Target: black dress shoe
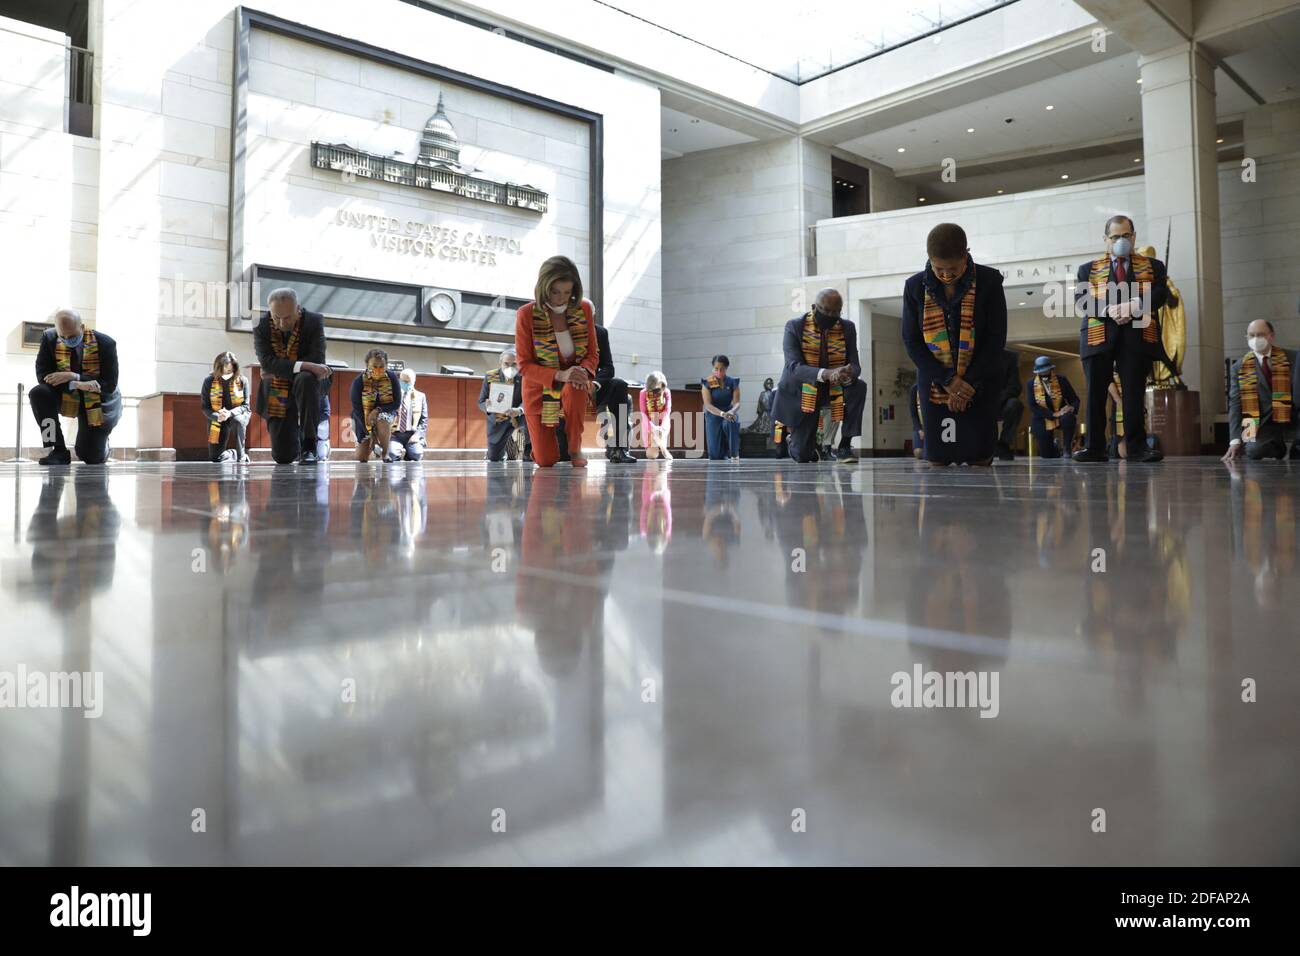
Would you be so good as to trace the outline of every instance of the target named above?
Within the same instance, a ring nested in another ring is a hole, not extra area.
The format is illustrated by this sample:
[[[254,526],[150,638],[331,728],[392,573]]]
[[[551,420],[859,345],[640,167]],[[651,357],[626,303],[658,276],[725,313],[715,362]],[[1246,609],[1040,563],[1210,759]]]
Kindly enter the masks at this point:
[[[1129,460],[1139,463],[1156,463],[1162,461],[1164,456],[1162,452],[1156,449],[1146,448],[1142,454],[1136,457],[1130,457]]]
[[[42,466],[61,465],[71,465],[71,456],[70,451],[65,450],[61,452],[52,449],[49,454],[38,460],[38,464]]]
[[[608,460],[613,463],[620,463],[625,464],[632,463],[636,463],[638,460],[625,449],[617,448],[607,453]]]
[[[1109,457],[1105,452],[1099,451],[1094,451],[1086,448],[1074,453],[1072,457],[1074,461],[1084,463],[1105,463],[1109,461]]]

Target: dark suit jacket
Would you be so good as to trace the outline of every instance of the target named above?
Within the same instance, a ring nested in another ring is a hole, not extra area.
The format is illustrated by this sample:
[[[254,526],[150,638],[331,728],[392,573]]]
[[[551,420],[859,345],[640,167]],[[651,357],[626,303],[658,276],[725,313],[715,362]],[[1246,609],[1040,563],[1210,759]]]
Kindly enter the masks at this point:
[[[97,330],[95,334],[99,352],[100,371],[97,379],[100,385],[100,402],[103,410],[105,427],[113,428],[121,416],[121,398],[118,387],[119,365],[115,339]],[[57,370],[55,351],[58,334],[55,328],[45,330],[42,334],[35,363],[35,370],[38,384],[43,382],[44,376]],[[76,350],[70,360],[71,371],[80,373],[82,364],[83,347]],[[65,393],[74,394],[80,401],[80,393],[72,391],[68,383],[54,389],[61,395]]]
[[[254,349],[261,368],[261,372],[257,402],[257,413],[265,417],[266,413],[269,378],[274,377],[292,379],[294,375],[294,360],[276,358],[272,345],[270,313],[262,317],[254,331]],[[297,361],[326,364],[326,339],[322,315],[303,309],[301,315],[301,327]]]
[[[802,384],[816,384],[820,367],[805,363],[802,347],[802,334],[805,316],[801,315],[788,321],[785,326],[783,345],[784,364],[777,390],[773,413],[774,419],[782,423],[787,430],[793,430],[802,422],[804,413],[801,408]],[[846,352],[846,364],[852,368],[855,380],[861,379],[861,373],[856,326],[851,320],[840,319],[844,332]]]
[[[977,389],[1000,389],[1003,378],[1003,357],[1006,341],[1007,317],[1002,275],[997,269],[976,264],[976,287],[974,317],[975,349],[966,370],[965,380]],[[929,394],[931,384],[946,385],[955,374],[955,369],[946,368],[931,352],[924,340],[922,328],[926,282],[936,282],[926,269],[908,278],[904,286],[901,332],[906,351],[918,369],[918,384],[925,395]]]
[[[214,376],[210,373],[204,380],[198,396],[203,416],[210,422],[214,422],[217,414],[211,409],[209,392]],[[251,415],[250,401],[252,398],[247,378],[240,374],[239,379],[242,384],[245,404],[241,407],[246,413]]]
[[[1229,379],[1229,426],[1231,439],[1240,439],[1242,418],[1239,382],[1239,371],[1245,355],[1232,363]],[[1282,349],[1289,361],[1291,372],[1291,392],[1293,404],[1300,393],[1300,371],[1297,367],[1297,350]],[[1261,427],[1261,433],[1266,423],[1272,422],[1272,398],[1268,391],[1260,386],[1259,391]],[[1292,422],[1281,427],[1288,436],[1296,431],[1296,413],[1293,406]]]
[[[1093,259],[1079,266],[1076,277],[1075,306],[1077,315],[1082,318],[1080,333],[1080,355],[1084,358],[1113,351],[1121,340],[1127,348],[1134,348],[1153,359],[1162,359],[1164,355],[1163,345],[1158,334],[1154,343],[1144,342],[1142,328],[1135,328],[1132,321],[1121,326],[1106,315],[1107,302],[1092,295],[1088,280]],[[1151,259],[1154,277],[1146,306],[1150,311],[1151,321],[1158,324],[1157,312],[1169,302],[1166,267],[1159,259]],[[1088,317],[1094,314],[1104,322],[1106,337],[1104,343],[1093,346],[1087,346]]]
[[[478,406],[487,417],[488,444],[497,444],[517,424],[523,424],[522,417],[513,423],[508,420],[498,420],[495,413],[488,413],[485,406],[489,396],[491,384],[505,382],[499,368],[490,371],[486,374],[480,391]],[[513,383],[511,407],[522,408],[522,375],[516,374]]]
[[[1037,376],[1031,376],[1027,381],[1025,386],[1027,399],[1032,416],[1031,425],[1041,427],[1043,422],[1051,416],[1050,408],[1039,404],[1035,399],[1034,381]],[[1062,407],[1067,405],[1073,407],[1077,418],[1080,406],[1077,394],[1066,377],[1058,373],[1058,380],[1060,384],[1062,395]]]
[[[363,407],[362,395],[365,371],[353,381],[350,391],[352,410],[351,415],[357,440],[362,441],[368,436]],[[401,397],[400,380],[397,373],[390,369],[386,372],[392,389],[393,401],[378,406],[380,411],[391,414],[396,414],[400,405]]]

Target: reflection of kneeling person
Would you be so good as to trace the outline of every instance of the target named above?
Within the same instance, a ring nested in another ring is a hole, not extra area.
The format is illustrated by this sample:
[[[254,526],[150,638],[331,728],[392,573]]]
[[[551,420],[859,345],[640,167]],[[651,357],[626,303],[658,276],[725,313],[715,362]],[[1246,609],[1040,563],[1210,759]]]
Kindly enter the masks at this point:
[[[485,375],[477,405],[487,418],[487,461],[501,461],[509,457],[509,445],[516,428],[521,428],[524,448],[528,448],[528,433],[522,405],[522,380],[518,375],[518,361],[516,352],[512,349],[506,349],[500,355],[500,366]],[[493,386],[512,385],[506,409],[489,411],[488,406]]]
[[[1032,414],[1031,429],[1038,447],[1040,458],[1052,459],[1071,454],[1077,419],[1078,397],[1068,379],[1057,374],[1049,356],[1038,356],[1035,361],[1034,374],[1027,384]],[[1059,430],[1063,445],[1058,447],[1055,438]]]
[[[42,444],[51,451],[39,463],[43,465],[70,464],[71,456],[66,445],[59,417],[76,418],[79,424],[75,445],[78,458],[86,464],[102,464],[107,460],[109,437],[121,415],[121,397],[118,391],[118,362],[115,341],[105,334],[86,329],[79,314],[73,309],[62,309],[54,315],[54,328],[43,331],[35,366],[38,383],[29,391],[29,401],[42,435]]]
[[[390,461],[421,461],[425,451],[428,421],[427,400],[424,394],[415,387],[416,375],[414,369],[406,368],[399,375],[401,398],[388,446]]]
[[[369,462],[372,452],[383,460],[387,457],[393,424],[396,418],[401,398],[400,383],[396,374],[387,368],[388,356],[382,349],[372,349],[365,355],[365,370],[353,383],[351,389],[352,419],[357,445],[357,461]]]
[[[251,417],[251,409],[247,402],[248,384],[240,373],[239,363],[231,352],[227,351],[218,355],[214,361],[212,373],[205,378],[199,394],[202,412],[209,423],[208,438],[209,457],[211,462],[229,461],[246,462],[250,459],[246,451],[246,430]],[[233,444],[233,448],[225,449],[227,443]]]

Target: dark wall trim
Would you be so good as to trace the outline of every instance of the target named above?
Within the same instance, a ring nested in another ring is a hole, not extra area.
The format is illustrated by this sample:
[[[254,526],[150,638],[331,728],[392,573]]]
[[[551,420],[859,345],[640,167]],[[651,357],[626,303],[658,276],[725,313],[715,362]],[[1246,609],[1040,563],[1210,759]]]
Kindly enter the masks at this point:
[[[595,112],[338,35],[245,7],[237,8],[233,57],[228,248],[228,274],[233,284],[247,280],[248,266],[244,261],[243,241],[245,180],[244,163],[247,147],[247,90],[249,67],[249,39],[252,29],[257,28],[472,89],[589,124],[589,247],[590,273],[584,284],[599,321],[603,322],[603,116]],[[229,308],[227,329],[250,331],[252,326],[240,319],[240,308]]]

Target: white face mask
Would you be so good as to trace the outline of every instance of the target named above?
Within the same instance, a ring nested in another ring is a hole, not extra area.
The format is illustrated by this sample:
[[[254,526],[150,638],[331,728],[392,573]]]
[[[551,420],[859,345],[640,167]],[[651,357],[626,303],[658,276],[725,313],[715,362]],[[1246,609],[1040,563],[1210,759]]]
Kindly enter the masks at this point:
[[[223,372],[221,376],[223,380],[227,381],[233,378],[233,372]]]
[[[567,311],[569,307],[568,303],[558,306],[553,305],[548,302],[547,304],[549,309],[556,314],[561,314]]]
[[[507,380],[511,380],[517,375],[517,368],[512,366],[510,367],[504,367],[502,370],[504,376]]]
[[[1267,338],[1261,335],[1248,337],[1248,344],[1251,350],[1257,354],[1266,354],[1269,350],[1269,343]]]

